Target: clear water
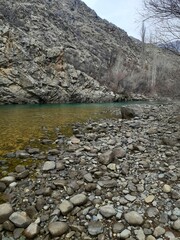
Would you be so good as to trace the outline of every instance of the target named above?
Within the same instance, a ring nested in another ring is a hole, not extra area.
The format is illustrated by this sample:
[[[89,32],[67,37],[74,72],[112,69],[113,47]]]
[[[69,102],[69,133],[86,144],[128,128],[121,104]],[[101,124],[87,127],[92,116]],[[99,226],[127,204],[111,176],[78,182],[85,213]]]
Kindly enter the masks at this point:
[[[112,117],[107,110],[111,108],[119,108],[123,105],[131,104],[133,103],[117,103],[95,104],[57,104],[35,105],[8,105],[0,106],[0,156],[1,156],[8,152],[12,152],[17,150],[22,149],[28,144],[30,140],[39,138],[43,137],[45,133],[48,134],[54,133],[56,128],[60,129],[60,133],[66,135],[72,135],[72,124],[78,122],[84,122],[90,119],[98,119],[103,118]]]

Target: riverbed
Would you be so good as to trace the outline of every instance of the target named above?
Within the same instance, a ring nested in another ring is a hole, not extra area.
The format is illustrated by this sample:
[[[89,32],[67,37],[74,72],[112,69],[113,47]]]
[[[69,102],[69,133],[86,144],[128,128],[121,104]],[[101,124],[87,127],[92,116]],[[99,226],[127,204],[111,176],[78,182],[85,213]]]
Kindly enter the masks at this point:
[[[145,102],[122,102],[120,103],[89,104],[64,104],[24,105],[8,105],[0,106],[0,156],[9,152],[25,148],[26,145],[28,145],[30,140],[46,137],[49,135],[52,137],[58,134],[62,134],[68,136],[72,134],[72,123],[82,122],[81,123],[91,119],[95,120],[103,118],[110,118],[114,117],[109,110],[118,109],[122,106],[136,104],[145,104]]]
[[[57,237],[62,240],[69,239],[95,239],[137,239],[141,240],[164,239],[179,240],[180,226],[180,152],[179,105],[173,103],[161,105],[139,105],[131,107],[134,112],[130,118],[123,118],[123,111],[128,112],[127,108],[122,111],[122,118],[118,117],[119,107],[111,107],[112,112],[105,108],[105,114],[115,113],[112,118],[89,120],[81,123],[76,121],[72,126],[72,133],[69,137],[62,134],[60,125],[54,131],[58,132],[56,138],[48,136],[48,131],[43,127],[46,136],[41,139],[41,147],[32,145],[14,153],[7,154],[11,163],[18,158],[25,161],[12,169],[3,169],[3,177],[0,177],[0,239],[50,239]],[[49,148],[42,151],[43,144]],[[32,159],[31,165],[28,165],[28,159]]]

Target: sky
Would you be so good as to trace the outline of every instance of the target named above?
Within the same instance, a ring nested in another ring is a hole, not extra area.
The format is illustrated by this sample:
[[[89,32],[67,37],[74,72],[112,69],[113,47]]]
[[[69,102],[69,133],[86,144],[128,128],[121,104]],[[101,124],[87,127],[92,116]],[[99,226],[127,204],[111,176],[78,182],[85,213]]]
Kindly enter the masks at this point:
[[[129,36],[132,36],[138,39],[140,39],[141,20],[140,14],[139,14],[142,8],[142,6],[143,0],[81,0],[83,1],[98,14],[101,18],[105,19],[119,27],[127,32]]]

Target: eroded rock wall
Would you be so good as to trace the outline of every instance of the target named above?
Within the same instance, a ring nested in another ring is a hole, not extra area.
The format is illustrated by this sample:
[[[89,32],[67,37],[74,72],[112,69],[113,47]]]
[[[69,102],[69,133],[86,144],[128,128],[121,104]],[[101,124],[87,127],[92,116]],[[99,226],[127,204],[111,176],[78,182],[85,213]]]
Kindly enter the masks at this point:
[[[105,20],[102,20],[94,11],[89,8],[80,0],[29,0],[10,0],[8,1],[2,0],[0,7],[0,103],[46,103],[77,102],[94,102],[117,101],[121,98],[124,90],[138,92],[139,87],[137,82],[144,81],[143,74],[138,74],[141,70],[141,47],[136,42],[129,38],[126,32]]]

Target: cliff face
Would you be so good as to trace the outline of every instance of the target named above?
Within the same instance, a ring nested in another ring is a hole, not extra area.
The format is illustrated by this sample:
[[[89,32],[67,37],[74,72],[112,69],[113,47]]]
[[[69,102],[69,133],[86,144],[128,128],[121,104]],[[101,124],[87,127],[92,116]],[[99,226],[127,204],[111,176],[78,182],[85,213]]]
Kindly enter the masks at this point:
[[[91,102],[114,101],[118,100],[119,96],[126,88],[127,83],[133,80],[129,77],[133,74],[140,71],[141,65],[141,48],[132,40],[128,36],[125,32],[114,25],[98,17],[96,13],[79,0],[8,0],[10,1],[1,0],[0,11],[0,103],[23,103],[27,102],[31,103],[66,102]],[[131,87],[131,91],[135,90],[135,87]],[[115,94],[115,89],[118,94]]]

